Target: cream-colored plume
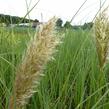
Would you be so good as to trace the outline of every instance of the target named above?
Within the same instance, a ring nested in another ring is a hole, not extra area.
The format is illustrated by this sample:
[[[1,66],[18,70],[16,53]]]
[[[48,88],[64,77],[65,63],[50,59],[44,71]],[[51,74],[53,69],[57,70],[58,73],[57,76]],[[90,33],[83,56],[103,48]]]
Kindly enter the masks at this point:
[[[60,37],[58,36],[57,38],[57,35],[55,31],[55,26],[57,19],[55,18],[52,19],[47,22],[47,23],[40,26],[38,31],[34,38],[32,39],[28,45],[27,50],[24,56],[23,57],[22,62],[19,66],[16,73],[15,83],[13,87],[13,94],[10,99],[10,109],[14,109],[14,105],[16,108],[17,109],[22,109],[28,101],[28,100],[36,91],[36,87],[37,87],[39,83],[40,77],[44,75],[43,72],[44,67],[48,61],[52,59],[53,55],[53,54],[56,50],[56,46],[59,45],[60,41]]]
[[[105,10],[100,13],[98,17],[96,17],[94,25],[95,34],[96,42],[97,53],[98,55],[100,68],[103,68],[104,64],[105,66],[106,60],[107,62],[109,58],[108,54],[109,55],[108,51],[109,53],[109,18],[106,13],[107,9],[107,7]]]

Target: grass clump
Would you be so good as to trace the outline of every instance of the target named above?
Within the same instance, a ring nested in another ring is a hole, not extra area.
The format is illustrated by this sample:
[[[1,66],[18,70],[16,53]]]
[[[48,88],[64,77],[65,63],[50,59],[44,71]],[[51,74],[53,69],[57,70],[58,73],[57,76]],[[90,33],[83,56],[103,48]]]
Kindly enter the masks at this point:
[[[109,19],[107,15],[106,14],[107,9],[104,10],[104,11],[100,13],[98,17],[96,18],[95,23],[95,34],[96,42],[97,52],[99,60],[100,67],[102,68],[106,62],[108,57],[108,53],[109,45],[108,46],[109,42]]]
[[[76,30],[68,29],[62,31],[65,35],[63,42],[60,46],[56,48],[59,52],[54,55],[55,60],[48,62],[49,57],[51,61],[51,56],[53,52],[55,52],[53,45],[57,45],[59,41],[58,37],[54,37],[50,32],[52,28],[51,25],[46,31],[46,26],[40,28],[37,34],[37,37],[33,37],[28,46],[27,50],[23,56],[23,59],[21,59],[23,52],[26,48],[26,44],[30,39],[29,34],[26,35],[16,31],[9,35],[10,39],[12,38],[13,40],[6,39],[7,33],[2,31],[0,35],[3,34],[0,41],[1,45],[0,58],[1,56],[0,66],[1,70],[0,71],[0,100],[5,102],[0,102],[0,109],[8,109],[9,105],[10,96],[12,93],[11,100],[14,101],[15,99],[16,108],[20,108],[24,106],[25,109],[109,109],[109,82],[108,73],[109,69],[108,58],[108,18],[106,14],[105,16],[104,11],[97,17],[94,23],[94,30],[84,30],[84,31],[80,29]],[[38,76],[38,83],[40,79],[41,74],[47,74],[43,78],[38,88],[35,82]],[[23,89],[23,93],[18,92],[19,85],[22,87],[19,91]],[[23,81],[19,79],[24,77],[29,74]],[[16,74],[14,69],[19,65]],[[22,35],[22,37],[17,37],[18,33]],[[29,89],[28,88],[32,90],[27,91],[25,96],[24,92]],[[46,69],[43,69],[45,65],[46,63]],[[30,83],[29,86],[27,82],[32,83],[32,86]],[[20,97],[15,94],[19,93]],[[37,64],[41,66],[35,67]],[[11,91],[14,86],[13,93]],[[37,90],[37,94],[33,92]],[[30,99],[29,95],[33,95]],[[22,73],[25,76],[21,77]],[[41,43],[43,42],[50,42],[48,43]],[[46,35],[48,37],[42,37]],[[7,41],[9,43],[3,43]],[[32,66],[30,68],[30,62]],[[23,84],[17,84],[22,82]],[[22,99],[17,99],[17,97],[20,98]],[[40,49],[35,49],[38,47]],[[34,73],[29,73],[32,71]],[[25,102],[27,104],[25,107]],[[49,48],[49,52],[47,51]],[[21,62],[20,66],[19,62]],[[39,70],[39,72],[36,71]],[[31,77],[31,79],[28,78]],[[37,58],[38,55],[38,60]],[[29,81],[34,81],[30,82]],[[23,95],[23,100],[22,98]]]
[[[24,56],[23,57],[22,61],[18,68],[16,73],[15,82],[13,88],[14,89],[13,94],[11,97],[10,104],[10,109],[14,109],[15,107],[19,109],[23,108],[30,97],[36,92],[36,88],[39,82],[40,78],[40,77],[44,75],[42,71],[45,65],[48,61],[49,60],[51,60],[52,56],[52,55],[55,51],[56,46],[60,43],[59,37],[56,37],[56,33],[54,33],[55,29],[56,18],[52,18],[48,23],[41,26],[40,27],[37,33],[38,34],[34,36],[36,37],[33,37],[27,48],[27,50]]]

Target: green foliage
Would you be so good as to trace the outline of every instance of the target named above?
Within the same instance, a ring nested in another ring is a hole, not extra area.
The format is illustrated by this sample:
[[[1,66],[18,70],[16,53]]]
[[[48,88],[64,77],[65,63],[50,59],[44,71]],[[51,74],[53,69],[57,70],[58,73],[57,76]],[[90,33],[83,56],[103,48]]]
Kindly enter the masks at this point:
[[[82,27],[82,29],[91,29],[93,27],[93,23],[91,22],[87,23],[85,23]]]
[[[60,28],[62,27],[63,22],[61,18],[60,17],[57,21],[56,26]]]
[[[66,21],[66,23],[64,25],[65,28],[72,28],[73,27],[69,21]]]
[[[22,23],[29,23],[30,21],[34,21],[33,20],[19,17],[15,16],[6,15],[2,14],[0,14],[0,23],[6,23],[8,27],[9,24],[18,24],[19,22]]]
[[[89,29],[89,30],[93,27],[93,23],[92,22],[86,23],[83,24],[85,25],[71,25],[71,23],[67,21],[66,22],[64,25],[64,28],[73,29],[78,30],[79,29],[83,29],[84,30]]]
[[[49,62],[44,71],[46,75],[42,80],[39,86],[36,94],[32,97],[27,106],[26,109],[108,109],[109,107],[109,85],[108,80],[109,82],[108,73],[109,65],[105,66],[105,70],[101,73],[98,66],[98,58],[96,52],[95,46],[92,35],[92,31],[86,30],[78,30],[78,31],[66,29],[64,32],[65,34],[65,39],[64,37],[63,42],[61,45],[58,49],[59,50],[55,56],[55,60]],[[33,35],[34,31],[32,30],[25,30],[27,29],[22,30],[17,28],[13,30],[11,30],[7,28],[5,29],[1,28],[0,31],[0,84],[0,109],[3,109],[3,103],[5,107],[5,109],[8,109],[8,104],[12,89],[12,85],[14,81],[15,73],[15,69],[21,61],[21,57],[26,48],[27,43]]]

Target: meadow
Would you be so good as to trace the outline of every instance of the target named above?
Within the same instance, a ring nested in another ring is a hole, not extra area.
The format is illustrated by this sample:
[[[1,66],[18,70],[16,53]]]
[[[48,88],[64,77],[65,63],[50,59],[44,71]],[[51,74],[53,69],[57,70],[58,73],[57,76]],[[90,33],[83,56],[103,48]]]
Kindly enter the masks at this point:
[[[58,50],[59,51],[54,54],[54,60],[49,61],[46,66],[44,70],[45,76],[41,79],[40,84],[36,89],[37,91],[32,97],[29,101],[25,108],[26,109],[109,109],[109,75],[109,66],[107,63],[105,67],[102,72],[99,67],[99,61],[96,48],[94,37],[93,29],[89,30],[88,29],[84,30],[80,29],[76,30],[70,29],[64,29],[66,30],[62,31],[65,35],[63,39],[62,40],[63,43],[59,45]],[[9,107],[9,101],[12,91],[13,84],[15,77],[16,73],[15,75],[16,68],[19,64],[21,62],[22,56],[26,49],[29,41],[31,37],[33,37],[35,33],[35,30],[30,28],[22,29],[24,28],[0,28],[0,109],[8,109]]]

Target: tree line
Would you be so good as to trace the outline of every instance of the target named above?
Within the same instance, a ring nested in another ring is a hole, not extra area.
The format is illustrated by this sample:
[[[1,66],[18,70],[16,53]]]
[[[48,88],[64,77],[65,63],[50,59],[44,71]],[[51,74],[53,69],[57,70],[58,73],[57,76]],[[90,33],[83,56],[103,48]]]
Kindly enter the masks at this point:
[[[33,20],[31,19],[29,19],[21,17],[8,15],[0,14],[0,23],[5,23],[7,25],[12,24],[25,23],[33,22]]]
[[[0,23],[5,23],[7,26],[11,24],[27,23],[32,22],[38,22],[40,21],[36,19],[34,20],[21,17],[8,15],[0,14]],[[71,22],[66,21],[66,22],[63,26],[63,21],[60,17],[57,21],[56,26],[60,28],[64,28],[62,27],[67,28],[80,29],[78,28],[84,29],[88,29],[92,28],[93,24],[92,22],[86,23],[83,25],[73,25],[73,26],[69,23]]]
[[[63,22],[61,18],[60,17],[57,21],[57,27],[59,27],[64,28],[62,27],[66,28],[75,29],[75,30],[79,29],[83,29],[83,30],[87,29],[91,29],[93,26],[93,22],[84,23],[83,25],[70,25],[72,24],[68,21],[67,20],[63,26]]]

